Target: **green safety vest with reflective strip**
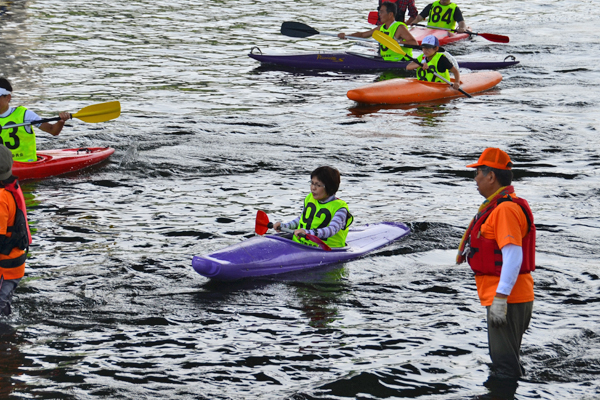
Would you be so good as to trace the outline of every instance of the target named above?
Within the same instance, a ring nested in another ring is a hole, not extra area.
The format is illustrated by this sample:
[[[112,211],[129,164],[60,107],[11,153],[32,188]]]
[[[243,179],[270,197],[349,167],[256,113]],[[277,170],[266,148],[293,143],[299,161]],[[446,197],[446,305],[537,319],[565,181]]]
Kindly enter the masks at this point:
[[[353,217],[350,213],[346,202],[337,198],[327,203],[320,203],[314,198],[311,192],[305,199],[304,204],[304,209],[299,224],[299,229],[312,230],[323,228],[328,226],[336,212],[342,208],[347,210],[346,226],[334,235],[322,240],[331,247],[345,247],[346,243],[345,241],[348,233],[348,229],[353,221]],[[294,235],[293,240],[299,243],[312,246],[317,246],[313,242],[298,237]]]
[[[19,106],[8,116],[0,119],[0,126],[2,126],[1,137],[3,143],[12,153],[14,161],[27,162],[37,161],[36,146],[36,141],[33,126],[29,126],[30,132],[23,126],[12,128],[6,124],[19,124],[24,123],[25,113],[27,110],[25,107]]]
[[[397,53],[380,44],[379,47],[380,54],[384,60],[389,61],[400,61],[409,60],[409,58],[399,53]],[[386,29],[384,24],[380,27],[380,31],[393,38],[394,38],[396,32],[398,27],[402,26],[406,27],[407,24],[397,21],[390,25],[390,29]],[[412,48],[403,48],[407,55],[407,56],[412,57]],[[402,43],[406,40],[402,39]]]
[[[440,59],[443,55],[442,53],[436,53],[433,57],[431,61],[427,61],[428,66],[428,70],[426,70],[421,67],[417,68],[416,72],[418,79],[422,81],[437,82],[444,82],[438,78],[434,75],[432,71],[434,71],[439,75],[445,78],[450,82],[450,76],[449,69],[442,73],[438,71],[437,64]],[[422,66],[423,53],[416,58]]]
[[[427,25],[431,27],[435,27],[449,29],[454,29],[456,25],[456,21],[454,19],[454,12],[457,6],[454,2],[447,5],[443,5],[438,1],[433,2],[429,13]]]

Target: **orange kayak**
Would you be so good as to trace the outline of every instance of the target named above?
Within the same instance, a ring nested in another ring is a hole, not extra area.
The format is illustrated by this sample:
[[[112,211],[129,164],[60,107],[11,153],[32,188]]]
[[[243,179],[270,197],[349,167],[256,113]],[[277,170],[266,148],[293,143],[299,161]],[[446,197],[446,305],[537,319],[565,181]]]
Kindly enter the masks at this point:
[[[426,102],[440,99],[465,96],[446,83],[436,83],[420,81],[415,78],[397,78],[370,84],[348,91],[347,94],[348,98],[359,103],[372,104],[400,104]],[[502,79],[502,75],[496,71],[487,71],[467,74],[461,74],[461,89],[470,94],[487,90],[498,84]]]

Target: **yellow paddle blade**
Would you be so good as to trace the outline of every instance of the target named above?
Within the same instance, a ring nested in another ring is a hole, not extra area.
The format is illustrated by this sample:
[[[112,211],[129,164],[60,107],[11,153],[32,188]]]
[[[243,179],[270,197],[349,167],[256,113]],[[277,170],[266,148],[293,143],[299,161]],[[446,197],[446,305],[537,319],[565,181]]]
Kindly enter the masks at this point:
[[[119,101],[114,101],[92,105],[85,107],[75,114],[71,114],[73,118],[77,118],[85,122],[92,123],[96,123],[108,121],[116,118],[120,116],[121,108]]]
[[[406,53],[398,43],[392,38],[379,30],[375,30],[372,36],[375,40],[384,46],[397,53],[404,55],[406,55]]]

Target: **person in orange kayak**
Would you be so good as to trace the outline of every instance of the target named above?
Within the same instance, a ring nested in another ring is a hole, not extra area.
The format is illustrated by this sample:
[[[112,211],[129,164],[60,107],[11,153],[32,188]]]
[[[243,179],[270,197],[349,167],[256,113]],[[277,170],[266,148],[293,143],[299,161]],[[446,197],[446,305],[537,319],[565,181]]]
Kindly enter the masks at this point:
[[[422,81],[437,82],[444,82],[440,79],[433,73],[436,73],[450,82],[450,71],[454,76],[454,80],[453,87],[457,90],[460,86],[460,73],[458,69],[444,53],[438,53],[439,47],[439,41],[435,36],[430,35],[423,38],[421,45],[423,53],[417,57],[418,63],[412,62],[405,68],[408,70],[416,70],[417,78]]]
[[[323,166],[315,169],[311,174],[310,188],[311,192],[307,195],[304,201],[302,215],[293,220],[285,223],[275,222],[272,227],[279,232],[281,228],[294,229],[293,241],[315,247],[315,243],[298,236],[308,234],[315,235],[331,247],[345,247],[349,226],[353,223],[353,218],[345,201],[335,197],[340,185],[340,174],[337,169],[327,166]]]
[[[35,121],[43,119],[32,111],[22,106],[12,107],[9,104],[12,98],[13,87],[6,78],[0,78],[0,127],[2,127],[0,134],[3,143],[12,153],[14,161],[27,162],[37,161],[36,144],[35,134],[33,129],[33,125],[50,134],[54,136],[59,135],[66,121],[71,118],[71,114],[67,112],[61,112],[59,115],[61,120],[53,124],[47,122],[35,125]],[[31,123],[32,125],[10,128],[11,124]]]
[[[371,37],[374,31],[378,30],[395,39],[401,44],[418,46],[418,42],[409,32],[405,23],[400,21],[396,21],[396,4],[386,1],[379,7],[379,19],[383,24],[368,31],[360,32],[356,32],[348,35],[339,32],[338,37],[344,39],[348,36],[367,38]],[[379,46],[379,52],[382,58],[387,61],[404,61],[410,59],[407,57],[412,57],[412,48],[405,47],[406,56],[402,54],[394,52],[381,44]]]
[[[512,184],[512,163],[508,154],[497,148],[486,148],[476,163],[466,166],[475,169],[475,180],[479,192],[485,199],[463,236],[456,261],[459,264],[467,261],[474,272],[478,294],[482,305],[487,307],[488,340],[490,356],[492,360],[492,372],[485,386],[499,385],[504,386],[516,385],[516,380],[524,374],[519,355],[523,335],[530,323],[534,299],[533,280],[531,272],[535,270],[535,253],[536,231],[532,212],[527,201],[516,196]]]
[[[414,19],[413,24],[416,24],[428,18],[427,26],[440,28],[449,30],[456,29],[457,33],[462,33],[466,31],[467,27],[460,8],[449,0],[439,0],[427,5],[418,16]],[[448,35],[453,35],[450,31]]]
[[[11,151],[6,147],[0,145],[0,315],[7,316],[11,314],[11,303],[13,294],[16,288],[24,274],[27,251],[31,241],[25,205],[23,194],[16,178],[12,174],[12,168],[13,160]]]

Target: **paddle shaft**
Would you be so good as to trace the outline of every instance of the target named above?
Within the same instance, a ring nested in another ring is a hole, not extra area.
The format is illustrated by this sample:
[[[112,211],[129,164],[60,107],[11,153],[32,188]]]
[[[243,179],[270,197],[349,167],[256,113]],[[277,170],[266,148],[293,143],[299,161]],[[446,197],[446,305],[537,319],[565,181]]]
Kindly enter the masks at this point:
[[[283,232],[288,233],[294,234],[295,230],[288,228],[287,228],[280,226],[279,230]],[[269,227],[267,228],[273,229],[273,223],[271,222],[269,222],[267,226]],[[298,235],[303,238],[307,235],[303,234]]]
[[[306,234],[300,233],[302,234],[296,235],[306,240],[308,240],[316,244],[322,249],[326,251],[331,251],[331,248],[324,242],[321,239],[314,235],[310,234]],[[281,227],[280,225],[280,231],[293,234],[295,233],[295,230],[287,228]],[[269,222],[267,226],[269,227],[267,228],[273,228],[273,223]]]
[[[339,38],[338,34],[334,33],[326,32],[321,32],[306,24],[298,22],[288,21],[281,24],[281,33],[286,36],[303,38],[312,36],[317,35],[322,35],[334,37]],[[353,36],[346,36],[346,39],[358,41],[363,41],[373,43],[378,43],[377,41],[371,38],[365,38]],[[420,49],[420,46],[412,45],[407,45],[397,44],[400,46]]]
[[[62,119],[60,117],[57,117],[53,118],[44,119],[28,122],[11,125],[0,126],[0,130],[7,129],[15,128],[16,127],[27,126],[31,125],[44,123],[58,121]]]
[[[346,36],[345,38],[349,40],[362,41],[373,43],[378,43],[377,41],[371,38],[365,38],[353,36]],[[319,35],[323,35],[328,36],[340,38],[337,34],[328,32],[318,32]],[[406,45],[405,47],[417,48],[419,49],[422,47],[418,46]],[[402,47],[404,45],[398,44]]]
[[[101,103],[87,106],[74,114],[69,114],[69,119],[76,118],[84,122],[93,123],[103,122],[117,118],[120,114],[121,108],[119,101],[110,101],[112,102]],[[17,124],[5,125],[4,127],[0,127],[0,130],[36,124],[40,124],[48,122],[60,121],[61,117],[55,117],[53,118],[43,119]]]
[[[360,41],[375,42],[374,40],[369,38],[365,38],[353,36],[346,36],[347,39],[352,40]],[[339,38],[337,34],[328,32],[320,32],[317,34],[322,35],[334,37],[338,37]]]

